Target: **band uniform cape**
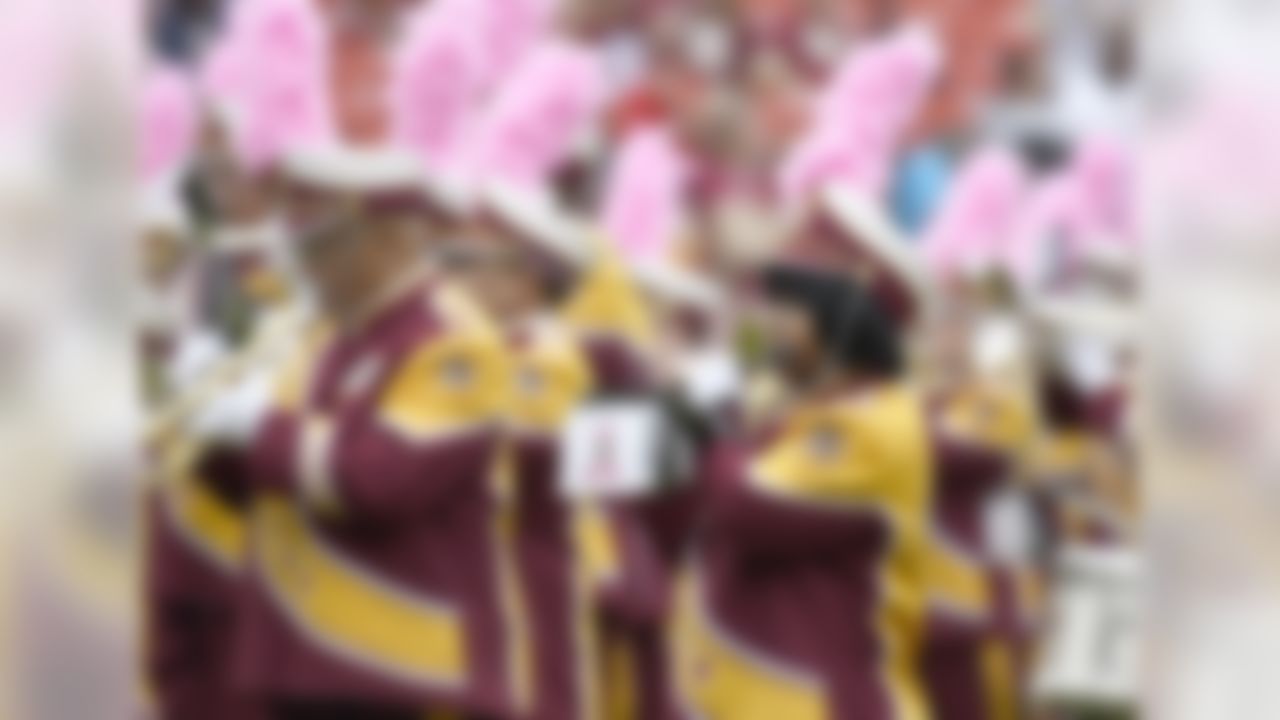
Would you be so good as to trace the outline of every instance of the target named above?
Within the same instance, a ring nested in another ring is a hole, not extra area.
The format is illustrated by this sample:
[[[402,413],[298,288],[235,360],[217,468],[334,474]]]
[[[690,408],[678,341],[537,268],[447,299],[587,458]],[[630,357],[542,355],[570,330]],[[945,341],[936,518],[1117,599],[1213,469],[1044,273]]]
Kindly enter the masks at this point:
[[[237,648],[239,677],[255,692],[276,697],[332,698],[390,706],[438,708],[499,718],[513,713],[516,657],[510,644],[516,618],[509,538],[503,535],[491,479],[504,370],[499,339],[445,301],[447,295],[428,281],[406,289],[358,327],[333,336],[313,357],[284,375],[279,402],[253,444],[252,569],[242,599]]]
[[[791,720],[866,720],[927,718],[928,713],[917,677],[917,653],[924,626],[924,589],[932,454],[922,402],[909,390],[891,384],[794,412],[778,429],[746,447],[723,446],[711,457],[706,474],[706,525],[679,580],[671,647],[678,699],[687,717],[784,718]]]

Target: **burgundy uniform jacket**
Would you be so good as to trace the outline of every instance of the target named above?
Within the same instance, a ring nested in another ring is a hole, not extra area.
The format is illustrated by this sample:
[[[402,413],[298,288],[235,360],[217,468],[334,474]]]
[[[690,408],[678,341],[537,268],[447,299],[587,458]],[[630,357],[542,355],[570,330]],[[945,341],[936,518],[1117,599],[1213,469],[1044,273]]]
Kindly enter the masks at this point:
[[[705,525],[678,586],[671,646],[678,699],[687,717],[786,718],[793,720],[914,720],[929,717],[916,670],[923,627],[931,455],[923,405],[912,391],[892,386],[868,390],[794,412],[777,432],[748,447],[725,447],[713,454],[705,478]]]
[[[512,538],[502,522],[493,468],[505,371],[500,339],[453,306],[443,289],[425,283],[395,297],[357,327],[333,335],[283,380],[280,402],[257,437],[252,451],[254,483],[249,551],[252,567],[242,598],[237,650],[238,674],[251,690],[277,698],[322,699],[446,709],[493,718],[511,717],[515,709],[514,680],[522,663],[512,644],[522,614],[514,574]]]

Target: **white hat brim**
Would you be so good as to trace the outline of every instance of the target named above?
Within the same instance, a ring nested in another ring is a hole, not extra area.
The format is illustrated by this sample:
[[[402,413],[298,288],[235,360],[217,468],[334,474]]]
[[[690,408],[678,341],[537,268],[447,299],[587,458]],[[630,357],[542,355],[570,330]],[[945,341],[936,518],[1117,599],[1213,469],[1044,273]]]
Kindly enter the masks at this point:
[[[586,262],[586,228],[558,207],[548,192],[529,187],[521,187],[492,183],[481,190],[476,200],[480,207],[496,216],[499,220],[555,257],[573,266],[580,266]]]

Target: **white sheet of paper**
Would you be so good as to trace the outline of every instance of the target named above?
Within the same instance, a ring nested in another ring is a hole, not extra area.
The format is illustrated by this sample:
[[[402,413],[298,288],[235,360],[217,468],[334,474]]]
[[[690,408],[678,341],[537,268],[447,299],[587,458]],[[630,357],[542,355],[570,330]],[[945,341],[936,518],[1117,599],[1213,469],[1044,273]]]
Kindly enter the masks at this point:
[[[1135,554],[1128,549],[1074,548],[1066,549],[1061,560],[1059,585],[1052,600],[1052,618],[1033,683],[1033,694],[1042,701],[1065,707],[1098,703],[1114,706],[1130,707],[1137,702],[1141,685],[1141,568]]]
[[[560,489],[563,496],[574,499],[597,498],[626,498],[642,496],[656,488],[661,479],[660,457],[662,424],[662,414],[658,407],[650,403],[638,401],[588,405],[576,411],[569,420],[561,437]]]

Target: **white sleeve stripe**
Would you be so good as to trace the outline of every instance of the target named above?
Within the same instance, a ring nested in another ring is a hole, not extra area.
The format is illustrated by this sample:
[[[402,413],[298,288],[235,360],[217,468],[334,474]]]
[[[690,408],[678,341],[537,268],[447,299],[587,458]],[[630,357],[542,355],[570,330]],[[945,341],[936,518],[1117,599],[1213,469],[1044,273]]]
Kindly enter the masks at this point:
[[[333,462],[331,451],[335,429],[329,418],[313,417],[306,418],[303,428],[299,449],[298,465],[301,491],[304,498],[319,507],[326,508],[336,508],[340,504],[332,468]]]

